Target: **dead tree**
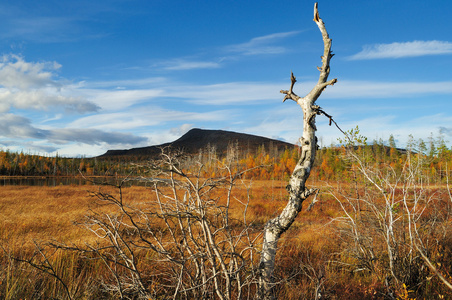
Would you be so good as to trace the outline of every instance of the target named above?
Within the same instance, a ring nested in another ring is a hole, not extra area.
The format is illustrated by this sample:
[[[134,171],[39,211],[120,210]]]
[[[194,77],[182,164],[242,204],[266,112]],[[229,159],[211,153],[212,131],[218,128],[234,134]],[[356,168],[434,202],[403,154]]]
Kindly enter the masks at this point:
[[[318,13],[317,4],[315,2],[314,11],[314,21],[319,28],[323,38],[324,46],[324,52],[322,58],[322,66],[319,68],[320,74],[318,82],[310,92],[304,97],[300,97],[293,92],[293,88],[296,81],[295,75],[291,74],[291,85],[289,90],[283,90],[280,92],[286,94],[282,102],[289,99],[294,101],[301,106],[303,113],[303,134],[300,139],[301,147],[301,156],[291,175],[287,189],[289,194],[288,203],[279,216],[268,221],[264,229],[263,244],[259,267],[259,299],[272,299],[273,295],[272,290],[274,285],[273,280],[273,274],[278,240],[283,233],[288,230],[301,210],[303,201],[318,190],[314,188],[309,189],[305,185],[313,165],[317,148],[317,144],[315,120],[316,115],[323,114],[332,119],[329,115],[323,112],[319,106],[314,104],[324,89],[329,85],[336,83],[337,79],[328,80],[330,69],[329,63],[333,55],[331,51],[331,45],[332,41],[329,37],[324,24]]]

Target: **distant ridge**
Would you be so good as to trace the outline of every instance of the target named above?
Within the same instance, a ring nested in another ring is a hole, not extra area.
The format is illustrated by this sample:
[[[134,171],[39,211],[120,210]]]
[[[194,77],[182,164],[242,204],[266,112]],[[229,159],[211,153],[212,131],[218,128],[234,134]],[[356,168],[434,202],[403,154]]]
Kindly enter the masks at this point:
[[[134,148],[126,150],[109,150],[98,158],[105,158],[113,156],[158,156],[161,152],[161,148],[167,146],[172,146],[173,148],[181,150],[188,154],[198,154],[200,149],[207,149],[208,146],[215,147],[218,155],[225,154],[229,145],[235,142],[241,151],[247,151],[255,153],[259,147],[264,146],[267,151],[282,151],[288,148],[294,147],[294,144],[259,136],[222,130],[209,130],[196,128],[189,131],[178,139],[172,142],[159,145],[138,148]]]

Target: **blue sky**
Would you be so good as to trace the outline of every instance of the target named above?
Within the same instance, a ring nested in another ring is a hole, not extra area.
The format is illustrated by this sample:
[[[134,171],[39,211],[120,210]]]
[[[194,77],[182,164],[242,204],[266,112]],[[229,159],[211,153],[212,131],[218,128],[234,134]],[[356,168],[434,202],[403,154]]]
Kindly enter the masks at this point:
[[[50,155],[89,156],[99,155],[110,149],[121,149],[158,144],[175,140],[191,128],[220,129],[259,135],[295,143],[302,132],[302,111],[293,101],[282,103],[283,96],[279,91],[290,87],[290,72],[293,71],[298,80],[294,90],[300,97],[308,92],[317,80],[323,45],[319,30],[312,20],[314,2],[302,0],[254,1],[174,1],[152,0],[43,1],[8,0],[0,2],[0,149]],[[333,41],[330,78],[337,78],[339,83],[327,89],[317,102],[345,131],[358,125],[368,139],[387,139],[393,134],[399,147],[403,147],[409,135],[426,140],[432,135],[436,138],[441,135],[451,146],[452,134],[452,29],[450,23],[451,1],[384,0],[376,1],[328,1],[319,1],[320,14]],[[321,145],[329,145],[342,135],[337,129],[329,126],[327,118],[320,116],[316,119]]]

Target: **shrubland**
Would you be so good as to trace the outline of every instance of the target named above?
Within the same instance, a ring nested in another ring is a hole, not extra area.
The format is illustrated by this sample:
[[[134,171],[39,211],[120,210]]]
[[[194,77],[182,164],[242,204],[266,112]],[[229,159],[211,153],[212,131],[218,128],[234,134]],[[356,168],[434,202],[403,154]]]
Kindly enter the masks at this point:
[[[117,176],[115,185],[103,185],[100,177],[98,185],[41,187],[21,186],[1,186],[0,191],[0,234],[2,250],[0,261],[0,299],[114,299],[119,298],[184,299],[203,298],[246,299],[255,297],[258,256],[264,223],[283,209],[287,200],[287,179],[298,157],[297,148],[289,149],[272,158],[264,148],[250,157],[232,148],[227,155],[187,157],[176,155],[177,161],[156,163],[136,162],[128,166],[128,176]],[[452,199],[449,184],[452,153],[440,139],[434,140],[426,147],[424,141],[412,142],[407,149],[397,149],[394,144],[377,141],[368,146],[365,140],[356,138],[355,143],[337,147],[329,147],[319,150],[308,185],[319,188],[318,193],[310,198],[294,224],[281,238],[276,260],[275,276],[277,297],[283,299],[443,299],[452,298],[452,293],[447,284],[451,282],[452,253],[451,226]]]

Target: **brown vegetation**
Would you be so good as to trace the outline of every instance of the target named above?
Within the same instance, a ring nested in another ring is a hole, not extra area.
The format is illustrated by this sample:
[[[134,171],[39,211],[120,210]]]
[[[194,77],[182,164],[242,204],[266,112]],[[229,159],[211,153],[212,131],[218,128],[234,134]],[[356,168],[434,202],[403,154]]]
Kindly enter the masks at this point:
[[[276,261],[275,277],[278,283],[276,292],[279,298],[294,299],[313,299],[319,293],[326,299],[448,299],[452,294],[438,274],[451,283],[452,255],[451,224],[452,201],[449,191],[450,174],[447,167],[450,163],[450,150],[444,149],[424,154],[411,152],[401,153],[379,145],[369,146],[363,144],[352,152],[359,160],[353,159],[347,147],[326,149],[319,153],[319,163],[312,173],[311,184],[321,189],[311,210],[304,209],[288,232],[282,238]],[[62,186],[50,187],[4,186],[0,187],[0,233],[2,252],[0,259],[0,299],[68,299],[83,299],[116,298],[117,294],[105,289],[105,283],[114,284],[112,273],[100,257],[88,252],[64,250],[55,245],[82,249],[87,245],[108,245],[85,228],[86,216],[117,215],[119,207],[92,196],[109,195],[122,199],[130,207],[151,211],[156,195],[152,187],[135,186],[118,189],[112,186]],[[246,213],[251,237],[257,237],[266,221],[274,216],[285,206],[286,195],[283,165],[289,165],[298,153],[289,151],[280,156],[276,166],[253,169],[235,182],[229,215],[231,220],[243,220],[243,203],[249,202]],[[158,264],[159,258],[150,252],[137,251],[138,270],[153,280],[146,281],[145,289],[160,299],[172,298],[174,291],[162,280],[169,269],[167,263]],[[207,176],[215,175],[217,181],[223,177],[222,161],[205,159],[201,181],[210,180]],[[268,157],[263,151],[252,159],[242,160],[238,154],[233,161],[234,171],[248,167],[254,168]],[[224,207],[227,191],[225,187],[219,186],[209,197],[220,207]],[[255,290],[252,281],[244,291],[252,297]],[[153,227],[163,229],[162,234],[169,234],[161,220]],[[256,260],[247,260],[250,273]],[[194,164],[192,158],[188,158],[187,167]],[[160,191],[167,195],[168,189],[162,186]],[[390,225],[392,229],[391,234],[385,234]],[[234,230],[242,228],[238,222]],[[259,251],[259,237],[255,245]],[[233,288],[231,298],[237,295]],[[146,175],[142,169],[139,174]]]

